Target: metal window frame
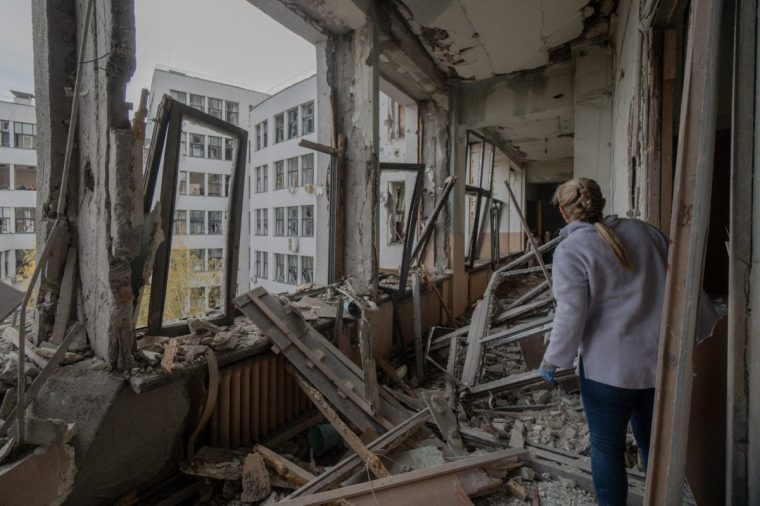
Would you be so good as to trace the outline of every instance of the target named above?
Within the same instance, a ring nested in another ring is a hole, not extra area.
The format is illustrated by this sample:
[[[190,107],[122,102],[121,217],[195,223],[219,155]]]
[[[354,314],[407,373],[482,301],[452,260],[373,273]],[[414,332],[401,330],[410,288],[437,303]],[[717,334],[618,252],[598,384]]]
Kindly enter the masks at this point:
[[[144,215],[150,214],[153,204],[155,192],[159,191],[161,227],[165,239],[158,247],[152,273],[147,331],[153,335],[180,335],[189,331],[186,323],[164,325],[163,319],[169,270],[169,264],[173,235],[173,218],[176,208],[182,128],[183,123],[186,119],[210,128],[236,140],[238,144],[234,159],[226,212],[223,219],[226,223],[226,252],[223,270],[223,316],[208,320],[218,324],[231,324],[236,311],[233,300],[237,293],[237,280],[239,261],[241,229],[248,134],[246,130],[184,104],[165,94],[158,108],[156,126],[151,143],[144,176]]]
[[[495,156],[496,148],[495,144],[482,135],[469,129],[466,133],[466,147],[465,151],[466,171],[470,168],[470,164],[471,144],[478,142],[482,144],[478,169],[478,186],[466,185],[466,191],[477,193],[476,210],[475,219],[471,228],[468,241],[468,249],[466,255],[467,266],[470,270],[474,268],[475,261],[479,256],[482,236],[485,219],[481,224],[481,211],[483,207],[482,201],[484,196],[490,200],[493,187],[493,179],[495,163]],[[491,151],[490,174],[487,188],[483,188],[483,178],[485,163],[486,146],[491,145]],[[474,142],[470,141],[473,136],[476,140]],[[488,210],[488,203],[484,209]],[[465,180],[467,180],[467,174],[465,174]],[[465,205],[465,213],[467,209]]]
[[[412,199],[408,211],[404,236],[404,241],[402,257],[402,261],[399,270],[399,284],[397,292],[397,297],[402,297],[405,293],[410,267],[412,250],[414,245],[415,236],[417,225],[418,213],[420,206],[422,192],[424,188],[424,180],[425,164],[409,163],[386,163],[380,162],[379,167],[380,171],[411,171],[416,172],[415,184],[413,188]]]

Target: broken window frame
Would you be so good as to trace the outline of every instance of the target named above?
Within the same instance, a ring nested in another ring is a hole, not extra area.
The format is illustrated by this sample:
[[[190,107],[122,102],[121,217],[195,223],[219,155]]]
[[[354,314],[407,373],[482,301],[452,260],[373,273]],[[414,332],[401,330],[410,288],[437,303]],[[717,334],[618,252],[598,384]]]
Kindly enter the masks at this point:
[[[314,278],[314,256],[301,256],[301,278],[303,284],[308,283],[312,283]]]
[[[279,160],[274,162],[275,177],[275,181],[274,190],[279,190],[285,188],[284,184],[285,180],[285,160]]]
[[[399,268],[399,285],[396,296],[401,297],[405,295],[410,267],[412,250],[414,245],[417,228],[418,213],[420,206],[422,192],[424,188],[424,178],[425,164],[403,163],[387,163],[381,162],[379,166],[381,173],[383,170],[398,171],[412,171],[416,172],[415,183],[413,189],[412,199],[410,203],[407,215],[401,264]]]
[[[176,208],[182,129],[184,120],[191,120],[235,139],[236,145],[227,209],[223,216],[224,228],[227,232],[225,239],[224,267],[222,275],[223,315],[209,320],[214,323],[228,325],[232,323],[236,311],[233,300],[237,293],[237,284],[246,163],[246,148],[248,144],[248,134],[246,130],[199,111],[165,95],[158,109],[156,124],[144,175],[144,214],[148,215],[154,207],[154,196],[158,190],[158,200],[161,204],[160,213],[164,241],[159,245],[152,271],[147,332],[153,335],[180,335],[188,333],[187,323],[173,323],[165,325],[163,319],[173,234],[172,219]],[[141,281],[136,281],[135,293],[139,293]],[[136,296],[135,304],[140,303]]]
[[[284,283],[286,278],[285,277],[285,254],[279,253],[275,253],[275,276],[273,280],[280,283]]]
[[[299,259],[298,255],[292,254],[287,254],[286,279],[286,284],[294,285],[298,285],[299,263]]]
[[[301,105],[301,135],[304,136],[309,134],[314,133],[314,101],[311,101]]]
[[[301,236],[306,237],[314,237],[314,205],[301,205]]]
[[[299,227],[299,206],[288,206],[286,211],[287,227],[286,231],[287,233],[287,237],[298,237]]]
[[[405,205],[405,198],[406,192],[405,185],[405,181],[403,180],[394,180],[388,181],[388,198],[392,200],[392,210],[389,204],[385,204],[388,208],[388,225],[387,246],[403,244],[406,224]],[[399,218],[401,227],[398,230]]]
[[[299,137],[299,108],[295,107],[288,110],[286,114],[287,124],[287,140],[293,139]]]
[[[480,249],[485,222],[488,217],[487,212],[491,203],[482,204],[484,198],[490,201],[493,183],[495,156],[495,145],[482,135],[469,129],[466,134],[466,148],[465,152],[466,168],[465,181],[469,181],[471,173],[471,156],[473,144],[481,144],[481,148],[478,165],[477,184],[465,184],[465,192],[477,195],[475,218],[473,223],[469,230],[468,247],[466,254],[466,265],[467,269],[473,269],[476,261],[480,255]],[[488,145],[491,147],[490,171],[486,182],[488,186],[484,186],[484,176],[486,164],[485,157]],[[469,212],[465,205],[465,213]],[[469,217],[465,215],[465,221]]]

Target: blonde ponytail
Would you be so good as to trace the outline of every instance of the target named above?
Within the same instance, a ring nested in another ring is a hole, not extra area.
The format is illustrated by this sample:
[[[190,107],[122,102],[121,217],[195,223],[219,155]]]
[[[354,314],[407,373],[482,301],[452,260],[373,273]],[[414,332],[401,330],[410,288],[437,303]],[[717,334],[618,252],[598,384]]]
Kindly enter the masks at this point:
[[[630,259],[626,250],[615,233],[607,227],[601,222],[595,222],[594,224],[595,228],[603,241],[612,251],[622,266],[629,271],[634,271],[634,266]]]
[[[553,203],[564,210],[570,221],[578,220],[592,223],[603,241],[612,251],[622,266],[629,271],[633,271],[634,267],[625,248],[615,233],[602,223],[603,216],[602,212],[606,202],[602,195],[600,187],[594,180],[586,178],[574,178],[560,185],[555,192]]]

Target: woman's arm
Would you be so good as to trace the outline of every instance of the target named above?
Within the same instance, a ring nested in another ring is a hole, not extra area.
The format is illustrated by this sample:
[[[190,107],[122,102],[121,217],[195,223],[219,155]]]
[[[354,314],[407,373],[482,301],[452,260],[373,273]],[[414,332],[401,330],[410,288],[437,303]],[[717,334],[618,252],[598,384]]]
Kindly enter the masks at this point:
[[[557,303],[553,328],[548,346],[544,356],[544,362],[557,367],[571,367],[578,352],[585,325],[588,308],[588,276],[585,266],[577,254],[560,247],[555,253],[553,265],[553,292]]]

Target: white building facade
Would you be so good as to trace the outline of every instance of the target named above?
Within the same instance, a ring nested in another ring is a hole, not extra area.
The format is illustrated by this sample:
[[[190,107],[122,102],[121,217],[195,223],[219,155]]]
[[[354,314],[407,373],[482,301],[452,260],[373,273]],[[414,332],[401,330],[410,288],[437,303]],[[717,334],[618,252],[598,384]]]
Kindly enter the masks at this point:
[[[183,125],[179,167],[180,171],[173,227],[172,255],[186,255],[193,273],[188,301],[193,313],[219,308],[222,302],[222,268],[225,255],[226,213],[236,146],[235,141],[221,133],[186,120]],[[247,130],[250,138],[249,112],[252,107],[268,96],[264,93],[195,76],[172,69],[158,68],[154,71],[150,92],[148,122],[146,130],[145,153],[149,149],[157,109],[164,95],[170,95],[176,100]],[[250,267],[248,247],[240,247],[238,291],[249,290]],[[248,244],[249,214],[246,207],[242,213],[241,244]],[[247,176],[244,180],[246,199],[249,192]]]
[[[19,286],[20,282],[20,272],[23,267],[25,259],[30,259],[35,248],[37,155],[36,150],[36,120],[33,94],[11,91],[13,98],[8,100],[0,99],[0,281]]]

